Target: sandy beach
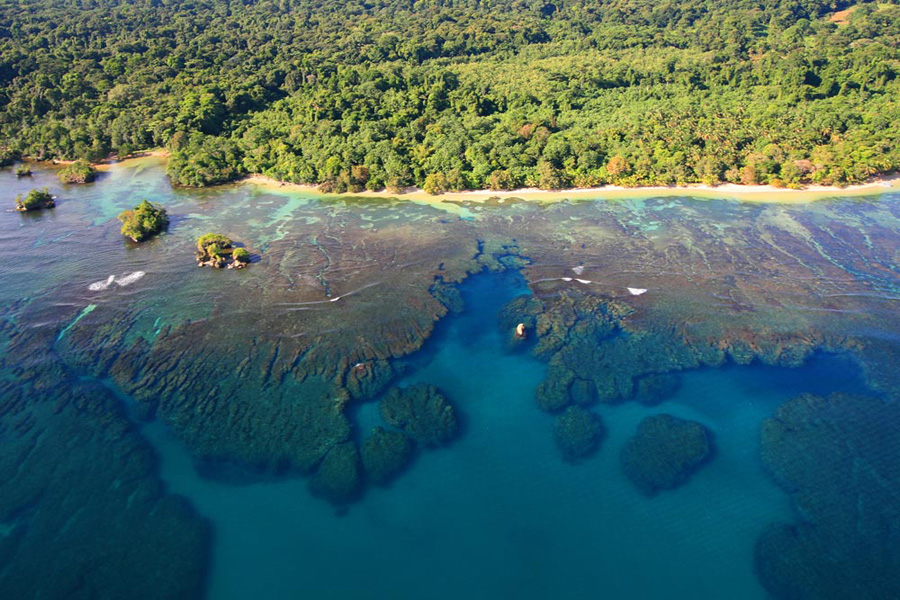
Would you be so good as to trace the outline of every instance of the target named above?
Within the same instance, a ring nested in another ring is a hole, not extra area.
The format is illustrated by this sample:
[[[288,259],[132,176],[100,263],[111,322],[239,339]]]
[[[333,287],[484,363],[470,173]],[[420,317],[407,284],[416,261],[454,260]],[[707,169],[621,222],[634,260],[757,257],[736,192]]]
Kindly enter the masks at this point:
[[[339,194],[321,192],[313,185],[287,183],[259,175],[252,175],[241,179],[238,183],[255,185],[287,192],[299,192],[326,197],[350,196],[368,198],[395,198],[436,205],[467,203],[503,202],[511,199],[542,202],[554,202],[566,200],[617,199],[668,196],[688,196],[718,198],[730,198],[751,202],[782,203],[803,203],[836,196],[863,196],[900,190],[900,174],[874,178],[865,184],[842,187],[810,185],[802,189],[777,188],[769,185],[752,185],[724,184],[713,186],[699,184],[686,186],[655,186],[628,188],[612,185],[594,188],[576,188],[550,191],[533,188],[525,188],[509,191],[475,190],[434,195],[425,192],[419,188],[409,188],[401,194],[386,190]]]
[[[842,187],[834,186],[810,185],[800,189],[779,188],[769,185],[744,185],[728,183],[714,186],[706,185],[626,187],[610,185],[592,188],[573,188],[561,190],[545,190],[534,188],[525,188],[509,191],[473,190],[432,195],[419,188],[411,187],[400,193],[387,190],[337,194],[320,192],[316,185],[284,182],[255,173],[238,180],[236,184],[259,186],[273,191],[304,194],[325,197],[352,197],[408,200],[418,203],[440,206],[449,210],[467,203],[502,203],[508,200],[522,200],[549,203],[567,200],[619,199],[676,196],[688,196],[710,198],[727,198],[750,202],[775,203],[805,203],[827,198],[872,195],[900,190],[900,174],[878,176],[863,184]],[[153,149],[138,153],[120,161],[107,160],[95,165],[98,170],[106,170],[117,164],[127,165],[133,161],[150,159],[166,159],[170,153],[164,149]],[[56,164],[66,164],[59,160]]]

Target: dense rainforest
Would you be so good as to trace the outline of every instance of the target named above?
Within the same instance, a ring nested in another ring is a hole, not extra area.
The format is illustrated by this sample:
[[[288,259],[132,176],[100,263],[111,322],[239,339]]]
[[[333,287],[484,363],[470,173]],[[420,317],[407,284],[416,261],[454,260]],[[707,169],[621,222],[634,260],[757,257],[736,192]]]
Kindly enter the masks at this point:
[[[177,185],[210,185],[253,173],[338,191],[422,186],[428,191],[535,186],[550,189],[611,183],[626,185],[738,182],[794,186],[806,183],[845,185],[900,166],[900,5],[880,3],[843,4],[838,0],[263,0],[0,0],[0,161],[18,157],[97,160],[159,145],[170,149],[169,175]]]

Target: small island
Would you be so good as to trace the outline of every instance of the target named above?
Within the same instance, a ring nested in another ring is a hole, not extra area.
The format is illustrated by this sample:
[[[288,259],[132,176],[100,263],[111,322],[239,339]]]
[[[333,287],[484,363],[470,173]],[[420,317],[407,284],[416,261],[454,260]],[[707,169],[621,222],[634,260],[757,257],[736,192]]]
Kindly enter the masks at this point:
[[[221,234],[208,233],[200,237],[197,241],[197,266],[209,266],[217,268],[242,269],[250,262],[250,253],[244,248],[240,247],[234,248],[232,240]]]
[[[53,197],[46,188],[41,189],[33,189],[23,198],[21,194],[16,196],[15,200],[16,210],[23,212],[55,207],[55,201]]]
[[[62,183],[75,184],[89,183],[94,181],[96,177],[96,170],[87,162],[82,160],[78,160],[64,168],[59,173],[59,177]]]
[[[30,166],[27,164],[21,164],[15,168],[15,172],[16,176],[21,178],[22,177],[31,176],[32,172]]]
[[[162,232],[168,227],[169,221],[165,208],[144,200],[132,210],[125,211],[118,215],[118,220],[123,223],[121,233],[138,243]]]

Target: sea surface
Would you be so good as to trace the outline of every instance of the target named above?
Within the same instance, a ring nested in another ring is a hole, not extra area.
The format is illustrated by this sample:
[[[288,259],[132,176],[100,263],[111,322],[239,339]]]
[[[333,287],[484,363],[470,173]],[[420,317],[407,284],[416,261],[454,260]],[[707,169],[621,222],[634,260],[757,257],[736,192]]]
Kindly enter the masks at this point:
[[[16,179],[10,168],[0,170],[0,383],[0,597],[130,597],[283,598],[692,598],[840,597],[845,589],[858,589],[860,598],[900,597],[891,568],[900,564],[898,441],[894,372],[900,369],[900,195],[890,194],[785,207],[691,198],[642,198],[542,205],[516,203],[458,206],[452,212],[405,201],[337,200],[240,184],[207,190],[172,190],[159,158],[115,164],[92,185],[62,186],[51,166],[36,165],[33,179]],[[309,491],[323,457],[306,464],[305,431],[325,431],[314,445],[360,447],[374,427],[386,427],[379,406],[388,388],[408,389],[433,384],[453,407],[458,423],[454,440],[435,449],[419,444],[410,463],[385,487],[370,485],[362,475],[353,494],[338,500]],[[620,455],[644,419],[665,414],[704,426],[712,451],[675,486],[649,496],[630,480]],[[597,448],[575,461],[564,459],[553,436],[561,410],[540,410],[541,383],[565,379],[568,372],[597,383],[598,396],[582,405],[603,424]],[[193,241],[207,231],[225,233],[252,251],[253,263],[241,272],[196,267]],[[116,215],[145,198],[165,205],[172,219],[168,232],[139,246],[121,238]],[[663,397],[642,402],[639,391],[606,391],[601,382],[632,369],[635,383],[656,372],[677,374],[678,387]],[[8,211],[16,194],[46,185],[58,198],[57,207],[33,215]],[[516,341],[509,327],[510,306],[541,303],[526,339]],[[774,559],[760,539],[779,523],[795,532]],[[358,391],[350,382],[356,365],[372,363],[375,375]],[[296,416],[321,395],[339,399],[312,418]],[[860,562],[819,566],[818,557],[851,552]],[[434,282],[453,290],[453,301],[435,302]],[[792,470],[796,448],[809,448],[800,476]],[[613,333],[591,329],[604,318],[615,324]],[[848,508],[838,499],[856,498],[859,508]],[[827,409],[806,398],[831,399]]]

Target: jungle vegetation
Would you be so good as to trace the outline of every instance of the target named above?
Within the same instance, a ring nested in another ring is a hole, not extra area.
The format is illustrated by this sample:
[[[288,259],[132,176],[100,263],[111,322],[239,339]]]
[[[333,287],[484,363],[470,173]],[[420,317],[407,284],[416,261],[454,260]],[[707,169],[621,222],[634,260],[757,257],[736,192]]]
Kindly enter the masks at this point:
[[[0,7],[0,162],[17,157],[96,161],[113,153],[124,156],[144,148],[164,146],[170,150],[169,174],[176,184],[203,187],[254,173],[340,192],[417,185],[433,192],[471,188],[507,189],[534,185],[549,189],[610,183],[628,185],[735,182],[793,186],[805,183],[848,185],[900,166],[900,79],[900,6],[890,3],[847,4],[838,0],[246,0],[29,0]]]

